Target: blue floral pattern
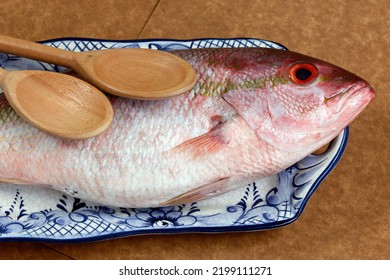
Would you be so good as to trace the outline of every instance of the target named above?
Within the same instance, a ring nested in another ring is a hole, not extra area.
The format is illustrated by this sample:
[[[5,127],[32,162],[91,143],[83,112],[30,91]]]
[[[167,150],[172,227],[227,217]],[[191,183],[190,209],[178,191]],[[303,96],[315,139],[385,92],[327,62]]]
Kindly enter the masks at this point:
[[[135,210],[135,215],[133,219],[129,219],[125,222],[132,228],[147,228],[151,227],[156,228],[165,228],[186,226],[190,226],[196,223],[197,218],[190,214],[199,210],[195,207],[196,210],[192,210],[186,214],[183,213],[183,207],[179,206],[176,207],[172,206],[170,207],[146,209]]]
[[[202,201],[168,207],[139,209],[131,208],[114,208],[95,204],[62,194],[51,190],[31,188],[23,186],[0,184],[0,240],[12,240],[31,239],[69,241],[84,240],[94,240],[138,234],[175,232],[208,232],[254,230],[270,229],[291,223],[298,218],[312,194],[341,158],[347,142],[348,129],[345,129],[329,146],[327,150],[320,155],[311,155],[276,175],[254,182],[249,182],[240,189]],[[191,48],[234,47],[264,47],[286,49],[279,44],[263,40],[246,38],[234,39],[203,39],[183,41],[173,40],[109,41],[83,39],[67,39],[42,42],[48,45],[73,51],[82,51],[111,48],[143,48],[156,49],[165,51],[169,50]],[[63,71],[64,68],[23,58],[0,53],[0,66],[9,69],[38,69],[50,71]]]

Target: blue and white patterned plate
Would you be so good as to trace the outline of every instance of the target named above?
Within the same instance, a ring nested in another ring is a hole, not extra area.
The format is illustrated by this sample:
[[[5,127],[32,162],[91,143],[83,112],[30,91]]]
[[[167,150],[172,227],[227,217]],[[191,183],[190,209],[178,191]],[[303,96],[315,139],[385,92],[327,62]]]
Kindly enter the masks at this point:
[[[80,241],[88,241],[140,234],[163,233],[244,231],[271,229],[289,224],[299,217],[312,194],[323,180],[336,165],[340,159],[346,146],[348,135],[348,127],[332,141],[326,151],[319,155],[311,155],[276,175],[259,181],[243,184],[242,188],[220,196],[199,202],[168,207],[143,209],[125,208],[112,208],[80,200],[49,189],[40,189],[8,184],[0,184],[0,240]],[[203,39],[183,41],[173,40],[156,40],[114,41],[68,38],[51,40],[42,43],[52,46],[73,51],[85,51],[112,48],[145,48],[165,50],[193,48],[236,47],[262,47],[286,49],[279,44],[265,40],[241,38],[227,39]],[[0,53],[0,66],[9,69],[37,69],[51,71],[63,71],[64,68],[40,62]]]

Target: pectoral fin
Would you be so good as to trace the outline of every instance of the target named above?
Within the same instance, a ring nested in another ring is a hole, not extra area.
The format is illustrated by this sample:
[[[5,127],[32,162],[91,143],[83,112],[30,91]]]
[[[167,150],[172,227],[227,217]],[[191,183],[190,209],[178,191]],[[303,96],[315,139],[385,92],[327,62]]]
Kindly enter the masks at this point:
[[[223,193],[229,190],[228,185],[231,180],[230,177],[226,177],[205,185],[198,187],[162,203],[161,206],[164,206],[178,204],[193,202],[201,200],[215,196]]]
[[[170,150],[170,152],[179,153],[186,153],[190,155],[194,158],[207,154],[218,152],[229,140],[227,136],[224,132],[224,122],[216,126],[207,133],[184,142]]]

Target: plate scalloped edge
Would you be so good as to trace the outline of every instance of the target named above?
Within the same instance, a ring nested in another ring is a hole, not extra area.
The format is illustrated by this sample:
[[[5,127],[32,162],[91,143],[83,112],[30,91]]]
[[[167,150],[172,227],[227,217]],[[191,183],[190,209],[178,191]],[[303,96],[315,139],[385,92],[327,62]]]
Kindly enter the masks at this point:
[[[310,198],[324,179],[335,167],[343,155],[348,139],[348,126],[333,140],[325,152],[319,155],[311,155],[283,171],[271,177],[244,185],[239,189],[220,196],[202,201],[168,207],[139,209],[129,208],[112,208],[91,203],[55,191],[44,189],[31,189],[25,186],[0,184],[0,241],[11,240],[19,240],[61,242],[92,241],[144,234],[164,234],[171,233],[248,231],[272,229],[287,225],[295,221],[302,213]],[[116,41],[78,38],[62,38],[41,42],[48,45],[74,51],[83,51],[107,48],[147,48],[163,50],[190,48],[235,47],[266,47],[287,49],[283,46],[274,42],[251,38],[227,38],[223,39],[213,38],[186,40],[157,39]],[[36,69],[52,71],[63,71],[64,68],[40,62],[0,53],[0,66],[9,69]]]

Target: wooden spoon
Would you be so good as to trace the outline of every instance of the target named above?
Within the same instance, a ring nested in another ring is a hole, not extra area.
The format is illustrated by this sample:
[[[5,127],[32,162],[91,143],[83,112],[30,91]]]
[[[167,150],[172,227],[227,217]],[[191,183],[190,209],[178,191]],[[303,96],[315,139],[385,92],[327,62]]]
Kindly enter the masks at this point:
[[[194,85],[196,81],[196,73],[192,66],[182,59],[172,54],[162,51],[143,49],[112,49],[81,52],[73,52],[55,48],[36,43],[10,37],[0,35],[0,51],[37,60],[67,67],[74,70],[84,79],[102,90],[112,94],[128,98],[143,99],[161,99],[178,95],[190,90]]]
[[[4,91],[6,98],[18,115],[31,124],[49,133],[54,135],[71,139],[81,139],[95,136],[107,129],[113,118],[113,109],[108,99],[101,91],[84,81],[68,75],[53,72],[32,70],[14,71],[6,71],[0,67],[0,84]]]

